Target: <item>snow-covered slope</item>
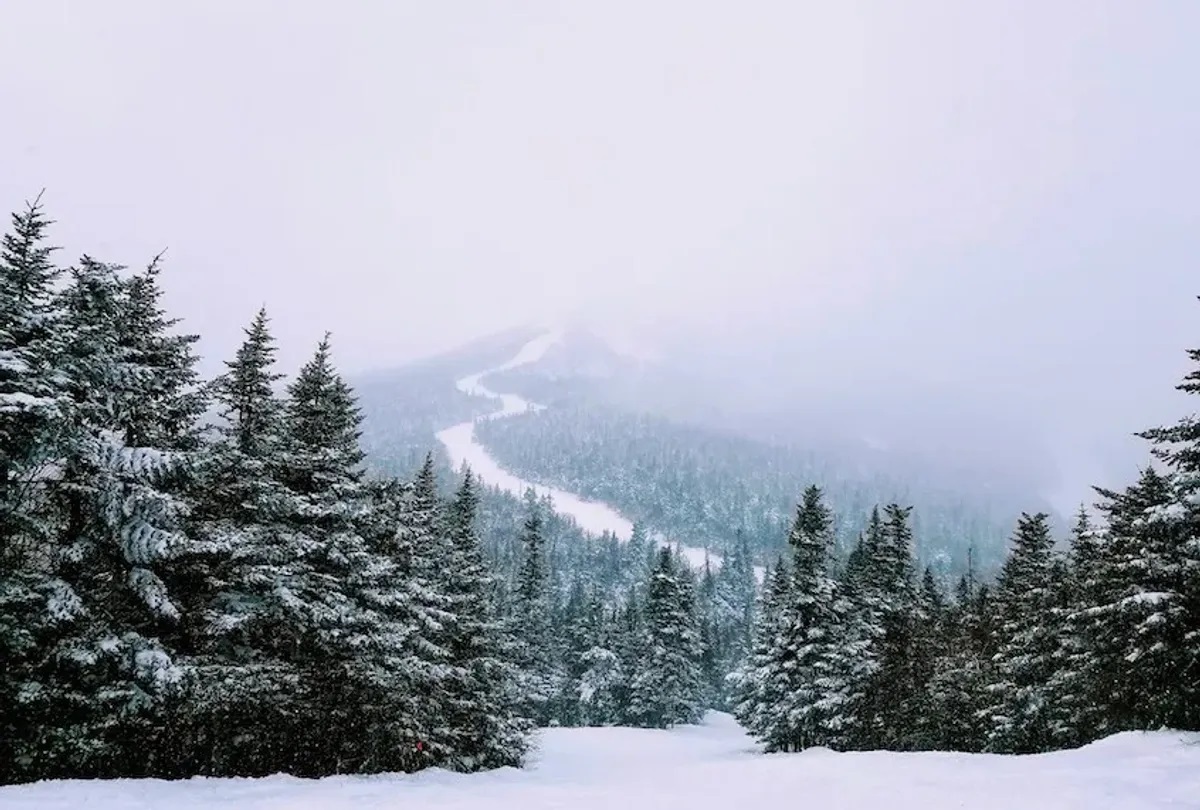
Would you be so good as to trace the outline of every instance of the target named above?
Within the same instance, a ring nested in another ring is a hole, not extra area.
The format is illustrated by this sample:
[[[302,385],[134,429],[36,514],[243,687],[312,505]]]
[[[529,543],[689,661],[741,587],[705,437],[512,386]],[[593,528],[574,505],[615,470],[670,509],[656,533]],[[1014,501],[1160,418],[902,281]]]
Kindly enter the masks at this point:
[[[160,810],[318,810],[444,808],[458,810],[571,808],[575,810],[731,810],[742,807],[794,807],[824,810],[1162,810],[1200,807],[1200,736],[1165,732],[1120,734],[1076,751],[1019,757],[941,753],[836,753],[821,749],[786,755],[760,755],[729,716],[713,713],[704,725],[663,731],[619,728],[545,730],[532,767],[469,775],[430,771],[411,776],[337,777],[308,781],[280,776],[264,779],[196,779],[177,782],[120,780],[55,782],[0,788],[0,808],[7,810]]]
[[[466,421],[440,431],[436,437],[444,446],[456,470],[465,464],[485,483],[519,496],[531,488],[540,496],[549,495],[557,512],[571,516],[584,531],[594,534],[609,532],[622,540],[628,540],[632,531],[632,522],[608,504],[586,500],[573,493],[532,483],[505,470],[475,437],[475,421]],[[560,330],[548,330],[529,341],[508,361],[498,366],[461,378],[456,384],[459,390],[470,395],[494,400],[499,406],[497,410],[482,417],[478,421],[503,418],[543,407],[518,395],[493,391],[482,380],[488,375],[537,363],[561,344],[565,334]],[[704,549],[681,546],[680,550],[693,565],[702,565],[706,556]],[[668,542],[666,538],[658,536],[659,542]],[[714,556],[714,565],[721,561]],[[760,579],[763,571],[756,569]]]

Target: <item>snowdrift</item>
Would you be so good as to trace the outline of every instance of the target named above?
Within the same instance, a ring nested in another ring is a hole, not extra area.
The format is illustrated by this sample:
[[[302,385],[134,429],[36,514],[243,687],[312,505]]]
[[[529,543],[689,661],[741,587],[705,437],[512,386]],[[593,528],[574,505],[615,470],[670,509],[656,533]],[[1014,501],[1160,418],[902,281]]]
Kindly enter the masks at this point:
[[[575,810],[729,810],[740,807],[788,807],[812,810],[1137,810],[1144,808],[1200,808],[1200,734],[1164,732],[1119,734],[1078,750],[1020,757],[947,753],[839,753],[816,749],[796,754],[762,755],[729,716],[712,713],[703,725],[663,731],[620,728],[545,730],[529,767],[469,775],[432,771],[409,776],[337,777],[308,781],[284,776],[256,779],[66,781],[0,788],[2,810],[150,810],[215,810],[221,808],[286,810],[407,808],[442,808],[454,810],[571,808]]]

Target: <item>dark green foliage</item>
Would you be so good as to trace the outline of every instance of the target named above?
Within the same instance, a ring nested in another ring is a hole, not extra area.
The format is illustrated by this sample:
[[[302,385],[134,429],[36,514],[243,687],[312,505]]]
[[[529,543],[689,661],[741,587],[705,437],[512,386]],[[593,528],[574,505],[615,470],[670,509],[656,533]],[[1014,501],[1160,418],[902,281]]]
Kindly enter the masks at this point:
[[[639,725],[665,727],[698,721],[704,711],[700,637],[695,624],[694,586],[689,573],[669,547],[659,550],[658,561],[650,580],[644,610],[644,639],[635,674],[631,680],[628,714]]]
[[[477,501],[469,479],[449,506],[439,495],[432,459],[412,484],[365,480],[356,398],[334,368],[327,339],[279,398],[274,390],[273,345],[265,312],[258,313],[227,372],[206,387],[195,374],[194,335],[179,334],[162,307],[158,263],[135,275],[84,255],[63,283],[43,239],[47,223],[36,204],[17,217],[0,253],[0,657],[0,756],[5,780],[70,777],[302,774],[412,770],[432,765],[468,770],[521,763],[527,726],[514,712],[516,678],[475,526]],[[210,391],[222,421],[205,432],[200,422]]]

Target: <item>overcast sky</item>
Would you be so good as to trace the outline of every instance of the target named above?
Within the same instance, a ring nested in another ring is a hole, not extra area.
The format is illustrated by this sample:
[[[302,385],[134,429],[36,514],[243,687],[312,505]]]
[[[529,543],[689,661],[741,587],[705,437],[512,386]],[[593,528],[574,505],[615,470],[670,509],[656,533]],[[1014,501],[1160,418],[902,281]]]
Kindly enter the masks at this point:
[[[350,370],[393,364],[514,323],[580,312],[616,325],[661,322],[738,348],[772,346],[764,373],[801,367],[849,376],[879,372],[973,390],[1035,418],[1081,475],[1111,454],[1107,439],[1179,410],[1169,390],[1187,363],[1181,350],[1200,341],[1200,205],[1200,4],[1191,0],[909,0],[905,2],[418,2],[6,0],[0,5],[0,204],[11,209],[43,188],[63,247],[136,266],[166,246],[169,306],[203,335],[210,364],[229,354],[257,306],[268,304],[289,365],[299,362],[326,328],[334,332],[338,359]]]

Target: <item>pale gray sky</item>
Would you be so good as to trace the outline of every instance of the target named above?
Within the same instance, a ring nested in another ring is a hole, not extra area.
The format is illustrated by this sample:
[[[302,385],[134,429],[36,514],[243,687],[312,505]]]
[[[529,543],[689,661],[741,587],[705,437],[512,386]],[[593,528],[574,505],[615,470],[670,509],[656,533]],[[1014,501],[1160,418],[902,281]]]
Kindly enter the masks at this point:
[[[614,324],[662,322],[727,343],[731,354],[769,347],[764,373],[827,370],[850,380],[883,372],[932,386],[965,387],[1039,426],[1076,480],[1116,464],[1113,437],[1180,409],[1168,390],[1185,367],[1183,347],[1198,342],[1200,221],[1200,4],[1190,0],[910,0],[906,2],[418,2],[7,0],[0,6],[0,204],[12,209],[42,188],[67,252],[138,264],[167,246],[170,306],[204,335],[213,362],[230,353],[253,310],[268,303],[289,365],[299,362],[326,328],[350,371],[402,361],[514,323],[580,311]]]

